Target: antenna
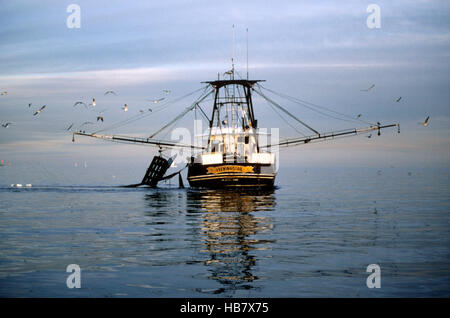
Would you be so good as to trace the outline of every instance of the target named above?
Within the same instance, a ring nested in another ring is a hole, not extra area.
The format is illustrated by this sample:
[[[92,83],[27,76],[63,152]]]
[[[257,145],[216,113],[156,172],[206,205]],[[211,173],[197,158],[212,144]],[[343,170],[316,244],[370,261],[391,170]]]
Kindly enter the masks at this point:
[[[232,28],[232,60],[231,58],[232,62],[232,74],[233,78],[232,78],[234,81],[234,61],[235,47],[234,49],[235,41],[235,36],[234,27],[235,27],[233,23]]]
[[[247,81],[249,78],[248,63],[248,27],[246,30],[246,61],[247,67],[246,65],[247,73],[246,71],[247,75],[246,73],[247,77]]]

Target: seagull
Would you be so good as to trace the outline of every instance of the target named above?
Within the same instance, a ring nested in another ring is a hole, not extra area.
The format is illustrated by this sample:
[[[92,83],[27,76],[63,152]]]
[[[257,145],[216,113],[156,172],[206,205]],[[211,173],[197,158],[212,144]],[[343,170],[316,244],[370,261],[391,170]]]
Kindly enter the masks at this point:
[[[400,97],[396,99],[396,102],[398,102],[403,98],[401,97]]]
[[[122,106],[122,108],[125,112],[128,111],[128,107],[126,103],[123,108]]]
[[[44,105],[36,111],[33,115],[34,116],[38,115],[46,106],[47,105]]]
[[[97,121],[101,120],[103,123],[104,119],[102,116],[101,116],[97,116]]]
[[[224,72],[223,75],[232,75],[233,74],[233,70],[231,70]]]
[[[96,105],[95,98],[93,98],[93,100],[91,104],[89,104],[90,107],[92,105],[94,108]]]
[[[372,134],[369,134],[369,135],[365,137],[370,138],[372,137]]]
[[[154,100],[153,101],[155,104],[165,99],[166,98],[162,98]]]
[[[6,96],[7,94],[6,90],[5,92],[4,90],[2,93],[1,91],[1,96]]]
[[[171,92],[171,90],[166,89],[162,91],[166,93],[166,94],[170,94]]]
[[[427,116],[427,117],[423,123],[422,122],[423,126],[426,126],[424,127],[428,126],[429,116]]]
[[[366,91],[367,92],[371,90],[371,89],[375,87],[375,84],[373,84],[367,89],[363,89],[360,91]]]
[[[147,111],[152,112],[152,109],[150,108],[147,109],[149,110]]]
[[[70,123],[72,124],[66,129],[68,131],[73,127],[74,123]]]
[[[107,91],[103,94],[105,95],[110,94],[117,95],[114,91],[110,90],[108,91]]]
[[[8,122],[4,124],[2,124],[2,127],[7,128],[13,123]]]
[[[145,111],[143,110],[139,110],[142,115]]]
[[[362,115],[363,114],[358,114],[356,118],[360,118]]]
[[[29,103],[28,105],[29,109],[32,105],[32,103]]]
[[[73,107],[74,105],[74,107],[78,105],[84,105],[86,109],[87,107],[87,106],[84,102],[80,101],[76,101],[78,102],[74,103]]]

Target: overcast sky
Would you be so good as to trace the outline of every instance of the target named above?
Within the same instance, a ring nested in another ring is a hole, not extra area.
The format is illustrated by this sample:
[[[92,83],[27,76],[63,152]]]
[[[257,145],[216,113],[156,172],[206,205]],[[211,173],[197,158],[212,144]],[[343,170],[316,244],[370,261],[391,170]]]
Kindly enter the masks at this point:
[[[151,99],[164,97],[163,88],[172,90],[168,99],[184,95],[201,87],[201,81],[211,80],[230,68],[232,52],[232,25],[235,24],[235,57],[237,70],[245,75],[246,47],[246,27],[249,31],[249,58],[250,78],[266,79],[266,87],[354,116],[361,113],[366,121],[387,123],[400,122],[403,131],[399,135],[390,130],[375,138],[356,137],[338,141],[304,146],[282,153],[281,163],[300,166],[336,164],[362,166],[449,166],[450,152],[450,2],[433,0],[374,1],[87,1],[0,1],[0,91],[7,91],[7,95],[0,97],[0,123],[12,122],[9,128],[0,127],[0,158],[16,167],[31,162],[47,166],[73,166],[75,162],[102,162],[107,158],[119,165],[136,161],[145,166],[151,160],[154,150],[146,147],[110,144],[79,138],[72,144],[71,134],[63,130],[73,122],[76,126],[86,121],[95,121],[97,113],[72,106],[75,101],[97,99],[97,110],[108,109],[104,114],[105,122],[87,127],[95,130],[139,113],[139,109],[150,107]],[[195,95],[176,104],[167,111],[109,132],[147,136],[194,101]],[[296,105],[277,99],[280,103],[312,126],[321,131],[362,126],[322,117]],[[282,122],[263,101],[256,100],[255,110],[261,127],[280,127],[284,136],[293,136],[296,132],[286,130]],[[81,7],[81,28],[68,28],[66,22],[68,16],[67,7],[74,2]],[[370,14],[365,9],[375,3],[381,10],[381,28],[368,28],[366,21]],[[45,103],[46,109],[36,117],[32,113]],[[431,121],[427,128],[419,125],[428,115]],[[103,96],[106,90],[115,90],[119,96]],[[179,125],[192,126],[193,115]],[[120,109],[126,102],[130,111],[125,113]],[[360,90],[376,85],[369,93]]]

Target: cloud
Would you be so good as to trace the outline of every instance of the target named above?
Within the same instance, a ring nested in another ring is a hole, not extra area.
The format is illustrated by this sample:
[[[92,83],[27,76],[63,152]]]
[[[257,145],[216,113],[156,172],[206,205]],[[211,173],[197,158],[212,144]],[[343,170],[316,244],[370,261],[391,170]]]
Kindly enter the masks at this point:
[[[386,121],[401,121],[408,138],[383,139],[387,144],[366,143],[366,139],[348,140],[328,145],[335,152],[340,146],[349,151],[365,148],[376,159],[393,152],[408,152],[410,156],[401,157],[406,161],[424,157],[427,153],[443,153],[442,162],[449,159],[439,147],[447,147],[450,92],[448,86],[450,35],[449,3],[445,1],[380,1],[383,28],[373,31],[366,27],[366,7],[371,2],[351,1],[342,2],[326,1],[236,1],[224,2],[196,1],[142,2],[132,4],[115,1],[79,1],[82,12],[82,28],[70,31],[65,25],[67,1],[32,3],[28,1],[11,1],[3,4],[3,27],[0,31],[0,89],[9,91],[8,96],[0,98],[0,118],[15,123],[11,128],[0,130],[0,152],[15,153],[19,156],[70,153],[88,149],[90,155],[100,157],[107,153],[111,156],[121,145],[107,146],[103,143],[82,141],[87,147],[72,147],[70,135],[61,135],[69,122],[91,120],[96,113],[75,109],[72,105],[78,99],[89,100],[95,95],[99,104],[109,108],[107,124],[118,121],[126,116],[119,109],[125,102],[130,105],[130,113],[144,106],[147,99],[160,94],[163,88],[170,88],[179,96],[200,87],[200,82],[217,78],[217,74],[229,69],[232,51],[232,24],[235,24],[235,59],[238,71],[244,75],[246,55],[245,28],[249,27],[250,76],[267,79],[267,87],[349,114],[363,113],[365,118]],[[181,103],[159,117],[152,117],[117,132],[122,133],[145,132],[161,126],[187,105]],[[313,117],[307,110],[282,101],[284,106],[315,127],[325,130],[342,127],[329,119]],[[269,119],[269,125],[284,125],[280,119],[267,111],[264,105],[257,104],[257,116]],[[47,110],[37,119],[26,110],[29,101],[35,105],[48,104]],[[416,123],[430,113],[433,121],[426,131],[419,130]],[[101,95],[108,89],[121,91],[115,100]],[[368,95],[359,90],[376,82],[376,88]],[[397,96],[403,96],[402,103],[392,103]],[[311,149],[329,149],[324,146],[311,145]],[[327,160],[333,156],[327,151]]]

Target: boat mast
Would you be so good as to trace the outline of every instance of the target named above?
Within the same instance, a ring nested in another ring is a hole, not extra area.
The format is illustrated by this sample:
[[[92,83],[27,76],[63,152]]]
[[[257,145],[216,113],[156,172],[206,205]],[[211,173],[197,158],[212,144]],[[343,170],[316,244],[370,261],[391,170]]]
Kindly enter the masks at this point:
[[[231,77],[230,75],[232,81],[234,81],[234,63],[235,47],[234,49],[235,43],[235,38],[234,25],[233,23],[232,30],[232,56],[231,60],[232,62]],[[235,85],[232,85],[232,90],[231,109],[232,119],[231,124],[231,126],[234,130],[235,125],[234,120],[234,107],[235,89]]]
[[[246,30],[246,76],[247,80],[249,79],[248,62],[248,27]]]

